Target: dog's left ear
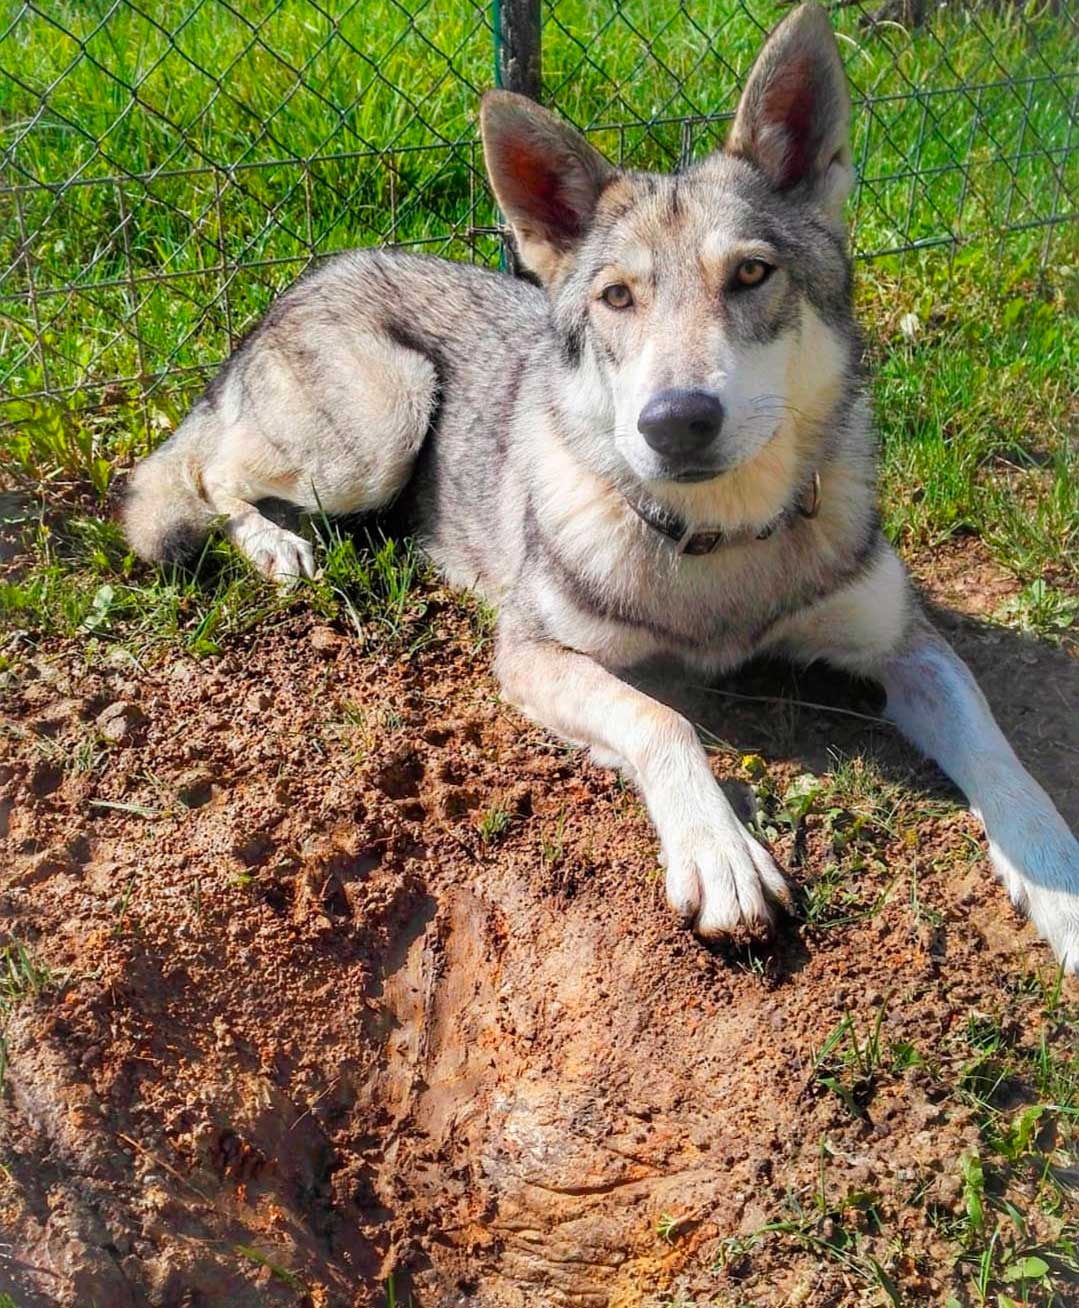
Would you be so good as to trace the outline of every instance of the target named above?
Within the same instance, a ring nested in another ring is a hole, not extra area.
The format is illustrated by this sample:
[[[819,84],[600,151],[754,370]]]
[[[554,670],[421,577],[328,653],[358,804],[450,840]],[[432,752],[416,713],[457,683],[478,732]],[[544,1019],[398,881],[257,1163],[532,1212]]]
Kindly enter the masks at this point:
[[[499,205],[511,224],[523,262],[548,286],[569,263],[569,256],[590,225],[601,189],[617,170],[573,128],[526,97],[498,89],[483,95],[480,118],[487,171]]]
[[[758,57],[740,101],[725,150],[757,164],[779,192],[800,189],[837,221],[854,180],[850,146],[850,103],[846,79],[832,27],[825,11],[812,2],[795,9],[774,31]]]

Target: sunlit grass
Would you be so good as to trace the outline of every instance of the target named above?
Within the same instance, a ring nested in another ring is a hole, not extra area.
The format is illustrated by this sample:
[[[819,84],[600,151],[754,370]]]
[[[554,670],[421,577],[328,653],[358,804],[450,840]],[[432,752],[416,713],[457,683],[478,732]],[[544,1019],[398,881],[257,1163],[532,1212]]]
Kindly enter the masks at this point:
[[[194,384],[314,254],[389,241],[492,263],[499,253],[475,135],[478,95],[494,81],[488,5],[286,0],[235,7],[209,3],[174,13],[102,0],[61,0],[52,6],[24,7],[0,33],[0,143],[7,152],[3,181],[20,189],[0,199],[0,379],[0,419],[53,427],[54,444],[72,440],[51,404],[19,403],[17,396],[65,389],[71,411],[151,397],[150,408],[91,425],[94,450],[56,451],[43,467],[77,467],[101,491],[110,460],[159,435],[174,415],[173,386]],[[833,12],[855,90],[854,154],[863,182],[851,208],[859,250],[878,251],[1043,221],[1075,190],[1068,82],[1075,32],[1066,14],[1015,8],[944,9],[923,29],[865,25],[858,7],[842,6]],[[786,9],[766,0],[704,0],[692,6],[562,0],[545,7],[543,50],[547,101],[594,132],[597,144],[631,167],[668,167],[716,146],[765,31]],[[1036,227],[1018,238],[1017,251],[1041,253],[1057,229]],[[36,300],[26,293],[32,267]]]

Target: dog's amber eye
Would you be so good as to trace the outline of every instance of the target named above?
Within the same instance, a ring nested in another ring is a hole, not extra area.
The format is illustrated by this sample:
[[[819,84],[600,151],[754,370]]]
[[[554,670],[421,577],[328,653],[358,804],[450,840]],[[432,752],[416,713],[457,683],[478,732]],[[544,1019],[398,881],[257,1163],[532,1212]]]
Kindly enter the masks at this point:
[[[629,287],[621,283],[616,283],[605,288],[602,293],[601,298],[611,308],[619,310],[629,308],[633,303],[633,297]]]
[[[735,276],[735,284],[740,287],[751,288],[759,285],[764,282],[773,270],[772,266],[759,259],[749,259],[744,261],[738,266]]]

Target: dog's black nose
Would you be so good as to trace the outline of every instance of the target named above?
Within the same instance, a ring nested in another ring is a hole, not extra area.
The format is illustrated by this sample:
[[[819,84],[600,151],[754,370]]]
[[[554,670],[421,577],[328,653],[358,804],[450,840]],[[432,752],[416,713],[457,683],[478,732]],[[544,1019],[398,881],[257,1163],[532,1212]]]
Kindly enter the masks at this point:
[[[717,395],[701,390],[669,389],[652,396],[640,413],[638,427],[650,447],[664,456],[676,456],[699,452],[709,445],[719,433],[723,419],[723,406]]]

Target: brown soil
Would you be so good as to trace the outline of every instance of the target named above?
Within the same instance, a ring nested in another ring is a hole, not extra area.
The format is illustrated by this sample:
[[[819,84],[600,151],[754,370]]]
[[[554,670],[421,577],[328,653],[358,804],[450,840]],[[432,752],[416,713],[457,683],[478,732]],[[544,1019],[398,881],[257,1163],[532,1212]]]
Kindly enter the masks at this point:
[[[0,1132],[0,1286],[22,1308],[384,1305],[389,1273],[401,1306],[630,1308],[676,1286],[703,1302],[736,1290],[739,1303],[875,1303],[839,1263],[766,1245],[713,1271],[717,1255],[819,1185],[826,1139],[826,1184],[833,1195],[867,1194],[908,1243],[900,1287],[919,1302],[944,1303],[951,1268],[932,1227],[906,1206],[928,1186],[944,1209],[957,1204],[954,1161],[978,1136],[969,1112],[940,1109],[918,1069],[884,1078],[857,1117],[812,1077],[813,1055],[848,1010],[864,1032],[884,1003],[886,1036],[932,1051],[973,1008],[1022,1010],[1014,981],[1051,960],[980,865],[948,876],[976,823],[944,803],[881,846],[859,892],[881,911],[824,931],[788,918],[768,947],[708,949],[676,925],[665,907],[648,820],[634,794],[501,706],[469,619],[436,594],[435,639],[414,654],[359,649],[345,635],[298,615],[204,661],[93,663],[74,645],[37,648],[8,690],[0,770],[0,939],[22,940],[55,982],[11,1019]],[[1017,745],[1074,825],[1079,819],[1079,665],[1066,654],[961,616],[990,611],[1014,588],[969,544],[920,561],[920,571]],[[829,767],[829,748],[866,753],[920,796],[952,793],[882,727],[784,705],[725,699],[710,701],[713,729],[735,750],[716,769],[737,774],[739,753],[761,752],[780,775]],[[796,882],[812,882],[827,854],[819,819],[810,817],[803,851],[777,846]],[[802,679],[800,697],[851,704],[851,689]],[[791,684],[756,670],[737,689],[772,696]],[[911,873],[917,869],[919,898],[942,916],[933,927],[911,910]],[[498,805],[510,816],[504,831],[481,834],[481,818]]]

